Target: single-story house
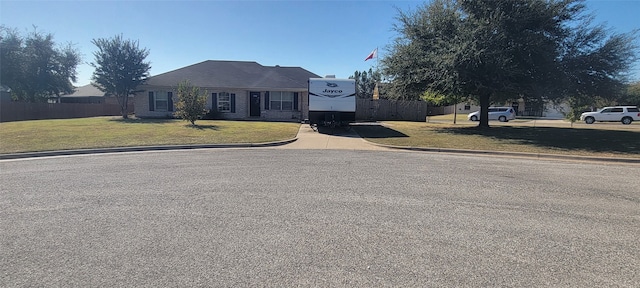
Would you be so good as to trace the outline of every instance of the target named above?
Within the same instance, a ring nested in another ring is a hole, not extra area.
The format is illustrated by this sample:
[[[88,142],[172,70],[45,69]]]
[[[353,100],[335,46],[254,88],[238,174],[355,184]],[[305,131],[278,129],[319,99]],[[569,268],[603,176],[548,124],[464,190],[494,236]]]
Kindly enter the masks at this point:
[[[93,103],[91,104],[100,103],[104,103],[105,99],[105,93],[101,91],[96,87],[91,84],[86,85],[74,88],[74,92],[70,94],[66,94],[62,95],[58,98],[51,98],[50,101],[63,103]]]
[[[139,89],[145,91],[135,95],[135,117],[172,117],[174,112],[174,104],[178,99],[176,90],[179,83],[188,80],[192,85],[200,88],[207,96],[206,106],[208,110],[217,111],[224,119],[256,119],[279,120],[306,119],[308,115],[308,79],[321,77],[300,67],[264,66],[256,62],[242,61],[227,61],[209,60],[151,77]]]
[[[119,105],[118,101],[115,97],[107,95],[92,84],[87,84],[87,85],[76,87],[74,88],[74,92],[70,94],[65,94],[58,97],[49,99],[50,103],[70,103],[93,104],[100,104]],[[129,96],[129,101],[128,105],[129,111],[133,112],[133,104],[134,106],[133,96]]]

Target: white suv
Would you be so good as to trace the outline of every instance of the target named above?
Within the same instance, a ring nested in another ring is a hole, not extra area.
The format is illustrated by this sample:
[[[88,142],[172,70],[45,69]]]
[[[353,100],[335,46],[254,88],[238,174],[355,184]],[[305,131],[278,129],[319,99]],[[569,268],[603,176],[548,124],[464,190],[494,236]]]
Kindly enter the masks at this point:
[[[595,112],[586,112],[581,114],[580,120],[588,124],[592,124],[597,121],[606,122],[620,122],[623,124],[628,125],[635,121],[640,121],[640,109],[635,106],[616,106],[614,107],[605,107]]]
[[[515,119],[515,112],[514,108],[510,107],[488,107],[488,116],[489,120],[498,120],[501,122],[507,122]],[[476,111],[468,114],[468,120],[473,121],[478,121],[480,118],[480,111]]]

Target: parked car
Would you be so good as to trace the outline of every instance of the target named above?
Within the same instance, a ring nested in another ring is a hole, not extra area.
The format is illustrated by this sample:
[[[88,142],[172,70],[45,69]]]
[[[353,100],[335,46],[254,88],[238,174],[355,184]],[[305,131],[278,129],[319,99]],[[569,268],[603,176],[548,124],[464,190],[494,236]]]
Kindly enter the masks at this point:
[[[605,107],[597,111],[593,112],[586,112],[581,114],[580,119],[581,121],[585,121],[586,124],[592,124],[597,121],[606,122],[620,122],[623,124],[628,125],[635,121],[640,121],[640,109],[635,106],[616,106],[612,107]]]
[[[489,120],[498,120],[501,122],[507,122],[515,119],[515,111],[513,107],[488,107],[488,116]],[[468,120],[473,121],[478,121],[480,118],[480,111],[476,111],[468,114]]]

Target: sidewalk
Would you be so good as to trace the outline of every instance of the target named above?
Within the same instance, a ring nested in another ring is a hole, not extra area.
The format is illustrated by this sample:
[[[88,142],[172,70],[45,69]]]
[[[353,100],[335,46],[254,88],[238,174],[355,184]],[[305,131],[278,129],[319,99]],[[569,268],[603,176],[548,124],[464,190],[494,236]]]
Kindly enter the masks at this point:
[[[332,149],[355,150],[392,150],[391,148],[375,145],[363,139],[352,129],[338,128],[334,129],[333,134],[323,133],[314,130],[307,124],[302,124],[297,135],[297,140],[288,144],[274,147],[274,148],[285,149]]]

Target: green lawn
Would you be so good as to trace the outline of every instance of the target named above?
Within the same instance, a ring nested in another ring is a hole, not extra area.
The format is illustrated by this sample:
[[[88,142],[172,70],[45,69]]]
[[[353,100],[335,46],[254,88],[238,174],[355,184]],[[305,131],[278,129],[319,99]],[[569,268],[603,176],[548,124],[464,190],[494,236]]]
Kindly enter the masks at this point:
[[[278,122],[198,120],[193,128],[188,122],[175,119],[136,119],[124,120],[118,117],[96,117],[92,118],[46,120],[23,121],[0,123],[0,154],[8,153],[93,148],[159,145],[198,144],[255,143],[260,143],[290,139],[296,137],[300,123]]]
[[[382,144],[404,146],[503,151],[554,154],[562,154],[609,157],[640,157],[640,131],[637,126],[625,125],[608,125],[593,125],[588,128],[554,127],[536,127],[520,125],[516,123],[491,123],[492,127],[488,129],[477,129],[477,123],[457,125],[442,123],[429,123],[390,121],[384,122],[384,126],[355,126],[356,131],[364,138],[369,141]]]
[[[76,149],[160,145],[250,143],[261,143],[291,139],[296,137],[300,124],[287,122],[231,121],[201,120],[196,122],[197,126],[192,128],[186,121],[171,119],[138,119],[124,120],[117,117],[97,117],[93,118],[25,121],[0,123],[0,154],[23,152]],[[384,126],[354,126],[355,130],[368,141],[384,144],[401,146],[503,151],[581,155],[609,157],[640,157],[640,125],[600,124],[588,125],[582,124],[572,128],[566,123],[553,124],[549,126],[534,126],[530,123],[511,121],[507,123],[491,122],[492,127],[488,129],[477,129],[477,122],[461,121],[456,125],[444,122],[435,123],[390,121],[383,122]]]
[[[447,121],[453,123],[454,115],[455,114],[446,114],[444,115],[440,115],[428,116],[427,120],[432,121],[430,120],[442,122],[441,121],[445,122]],[[456,121],[456,123],[461,123],[470,122],[467,118],[468,113],[459,113],[455,115]]]

